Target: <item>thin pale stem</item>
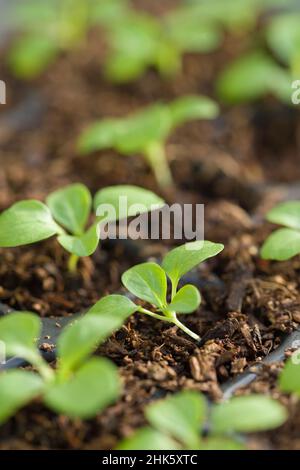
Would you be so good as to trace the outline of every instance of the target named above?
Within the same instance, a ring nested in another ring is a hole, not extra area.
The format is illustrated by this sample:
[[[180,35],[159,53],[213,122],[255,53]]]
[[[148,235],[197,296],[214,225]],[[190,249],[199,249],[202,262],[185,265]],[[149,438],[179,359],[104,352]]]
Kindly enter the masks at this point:
[[[201,337],[195,333],[187,327],[176,318],[173,321],[175,325],[183,331],[188,335],[194,339],[194,340],[199,341],[201,340]]]
[[[68,269],[71,274],[72,274],[76,273],[77,269],[78,261],[79,261],[79,257],[77,255],[73,254],[71,254],[68,261]]]
[[[149,310],[142,307],[139,307],[138,310],[141,313],[143,313],[154,318],[167,322],[173,322],[173,320],[162,315],[156,314],[150,311]]]
[[[158,142],[154,142],[147,147],[145,154],[148,162],[154,174],[158,184],[163,189],[174,186],[174,182],[168,163],[167,158],[163,144]]]

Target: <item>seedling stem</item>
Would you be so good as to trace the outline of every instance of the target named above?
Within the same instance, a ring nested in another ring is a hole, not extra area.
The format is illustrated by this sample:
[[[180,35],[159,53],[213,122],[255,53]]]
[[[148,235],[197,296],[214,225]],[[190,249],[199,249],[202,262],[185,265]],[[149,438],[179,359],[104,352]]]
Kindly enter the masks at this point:
[[[154,174],[159,185],[162,189],[174,186],[174,183],[167,160],[167,158],[163,144],[159,142],[153,142],[146,147],[145,154],[148,162]]]
[[[71,254],[68,261],[68,269],[71,274],[72,274],[76,273],[77,269],[78,261],[79,261],[79,257],[77,255],[73,254]]]

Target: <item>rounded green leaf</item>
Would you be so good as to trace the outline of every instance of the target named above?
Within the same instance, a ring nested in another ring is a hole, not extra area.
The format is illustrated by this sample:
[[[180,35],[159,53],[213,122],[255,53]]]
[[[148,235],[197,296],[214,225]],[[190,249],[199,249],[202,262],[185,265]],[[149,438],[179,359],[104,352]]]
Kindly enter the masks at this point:
[[[78,142],[78,148],[80,153],[84,154],[91,153],[91,152],[108,148],[112,148],[115,146],[122,122],[120,119],[115,119],[111,118],[96,122],[87,128],[81,135]]]
[[[122,276],[122,282],[127,289],[137,297],[150,303],[162,309],[166,305],[167,283],[165,272],[163,270],[157,263],[146,262],[135,266],[126,271]]]
[[[261,255],[263,259],[268,259],[280,261],[287,260],[300,253],[300,232],[292,229],[287,228],[283,228],[275,231],[267,238],[262,247],[261,251]]]
[[[196,14],[198,13],[195,8],[184,8],[178,8],[166,16],[165,22],[168,30],[168,35],[172,43],[181,51],[195,52],[199,52],[203,53],[215,50],[220,44],[222,37],[222,33],[219,27],[211,22],[203,21],[202,14]]]
[[[44,384],[41,378],[36,374],[28,371],[16,370],[12,370],[5,372],[0,373],[0,423],[4,422],[16,413],[20,409],[40,394],[43,390]]]
[[[233,103],[246,102],[258,99],[270,92],[277,96],[284,98],[289,91],[289,100],[291,95],[290,86],[290,81],[289,74],[282,68],[270,57],[260,52],[253,52],[238,59],[227,67],[222,73],[217,82],[217,91],[220,97],[225,101],[229,103]]]
[[[199,306],[201,302],[201,298],[200,294],[198,290],[195,286],[191,285],[185,285],[176,293],[171,302],[168,306],[168,310],[176,311],[174,312],[178,313],[182,313],[187,314],[195,311]]]
[[[91,315],[91,314],[100,316],[103,315],[109,315],[119,319],[120,321],[120,326],[132,314],[138,309],[137,305],[133,303],[130,299],[125,296],[121,295],[109,295],[104,297],[93,306],[86,314]]]
[[[164,257],[162,265],[163,268],[173,283],[176,284],[182,276],[202,262],[209,258],[214,256],[221,252],[225,247],[221,244],[215,243],[208,241],[194,241],[180,246],[172,250]]]
[[[98,227],[98,223],[94,223],[83,235],[80,236],[62,235],[58,237],[58,241],[67,251],[80,257],[89,256],[95,252],[99,243]]]
[[[174,127],[178,125],[182,124],[188,121],[198,119],[213,119],[217,117],[219,112],[219,107],[214,101],[207,97],[203,96],[196,96],[187,96],[181,97],[175,100],[169,105],[169,109],[171,113],[172,121]]]
[[[142,153],[146,150],[147,146],[154,142],[161,142],[167,137],[171,129],[172,121],[168,106],[158,103],[139,111],[123,120],[123,125],[121,131],[118,136],[116,148],[119,152],[128,155],[135,153]]]
[[[90,314],[86,315],[72,324],[66,327],[60,336],[57,345],[60,362],[59,368],[62,374],[68,371],[76,369],[94,350],[116,330],[122,326],[124,320],[119,316],[114,316],[110,311],[105,314],[100,315]]]
[[[205,398],[197,392],[189,391],[184,391],[175,395],[159,401],[147,407],[146,412],[146,416],[151,425],[160,431],[174,438],[184,444],[190,449],[197,449],[200,442],[201,427],[205,421],[206,415],[206,405]]]
[[[297,356],[297,362],[293,362],[290,358],[285,365],[280,375],[279,383],[281,391],[286,392],[295,393],[300,397],[300,371],[299,356],[300,350],[296,352]]]
[[[287,420],[287,411],[279,402],[266,396],[260,395],[250,395],[246,396],[236,397],[227,402],[213,407],[211,417],[212,429],[213,433],[218,434],[237,432],[251,432],[269,430],[280,426]]]
[[[132,185],[117,185],[113,186],[107,187],[98,191],[95,196],[94,201],[94,208],[98,216],[102,216],[102,209],[105,214],[105,221],[112,221],[134,216],[161,208],[165,205],[165,201],[161,198],[151,191]],[[109,209],[109,212],[105,212]]]
[[[51,385],[45,394],[44,399],[45,403],[56,412],[64,414],[70,417],[77,417],[83,419],[87,419],[94,416],[116,400],[120,392],[120,381],[118,376],[117,369],[112,362],[104,358],[92,358],[87,362],[67,381]]]
[[[245,446],[240,442],[236,440],[222,437],[208,437],[210,438],[203,439],[199,447],[199,450],[209,450],[207,451],[216,450],[245,450]]]
[[[276,224],[283,225],[289,228],[296,229],[300,229],[300,201],[288,201],[278,205],[272,209],[267,213],[266,218],[268,221]]]
[[[56,57],[59,51],[59,47],[55,42],[52,37],[46,35],[36,34],[35,33],[24,36],[15,43],[9,52],[8,59],[9,65],[16,76],[26,79],[31,79],[40,75]]]
[[[15,355],[31,361],[32,355],[36,356],[38,353],[36,347],[36,342],[40,335],[41,327],[41,322],[39,317],[29,312],[18,312],[9,314],[0,319],[0,341],[4,342],[6,350],[6,354],[9,356]]]
[[[62,232],[62,230],[55,222],[52,217],[50,210],[41,202],[33,200],[28,200],[24,201],[21,201],[14,204],[0,215],[0,247],[14,247],[34,243],[49,238],[54,235]]]
[[[288,65],[291,65],[293,58],[298,53],[300,46],[300,30],[299,26],[300,22],[300,14],[294,13],[281,14],[272,18],[266,30],[266,35],[268,43],[277,57]]]
[[[49,195],[46,202],[50,209],[54,218],[63,226],[73,234],[76,235],[81,235],[85,227],[89,217],[92,203],[91,199],[91,195],[87,187],[82,184],[76,183],[54,192]]]
[[[176,442],[166,435],[160,432],[149,427],[146,427],[139,430],[130,437],[125,439],[117,446],[116,450],[179,450],[180,448]]]

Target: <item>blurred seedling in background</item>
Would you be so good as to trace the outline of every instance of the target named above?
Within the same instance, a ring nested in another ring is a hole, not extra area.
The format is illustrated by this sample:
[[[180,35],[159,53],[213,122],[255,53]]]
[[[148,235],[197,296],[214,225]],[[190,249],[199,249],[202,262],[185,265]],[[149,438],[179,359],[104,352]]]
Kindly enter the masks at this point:
[[[299,77],[300,69],[300,55],[299,51],[300,43],[300,13],[289,13],[279,10],[276,14],[270,15],[263,26],[258,41],[253,42],[252,49],[227,66],[218,79],[217,84],[217,90],[221,99],[231,104],[253,101],[264,97],[269,94],[286,103],[291,103],[291,88],[292,80]],[[289,2],[283,2],[271,0],[265,6],[281,6],[288,7]]]
[[[261,252],[262,258],[280,261],[287,260],[299,254],[300,252],[300,201],[289,201],[280,204],[269,211],[266,216],[267,221],[284,226],[284,228],[277,229],[267,238],[262,247]]]
[[[26,0],[17,4],[12,10],[11,22],[20,34],[13,43],[8,54],[8,61],[12,70],[16,76],[26,79],[31,79],[40,75],[57,57],[60,53],[78,46],[84,43],[88,32],[94,25],[111,23],[121,17],[127,9],[128,0],[53,0],[49,1],[43,0]]]
[[[276,428],[283,424],[287,418],[287,413],[284,407],[274,399],[261,395],[252,395],[233,398],[226,402],[209,407],[205,397],[200,393],[193,391],[184,391],[147,406],[145,413],[149,426],[140,429],[131,436],[123,440],[118,446],[117,450],[241,450],[246,448],[245,440],[238,437],[237,433],[249,433],[263,431]]]
[[[220,253],[224,249],[223,245],[207,241],[196,241],[185,244],[170,251],[164,258],[161,266],[152,262],[143,263],[135,266],[126,271],[122,276],[122,282],[131,294],[151,305],[151,309],[132,303],[133,312],[141,313],[162,321],[175,325],[196,341],[200,341],[200,336],[195,333],[188,328],[177,318],[177,314],[188,314],[197,310],[201,302],[201,297],[199,291],[195,286],[188,284],[178,289],[178,285],[182,277],[189,271],[202,262]],[[170,302],[167,298],[167,275],[171,282],[171,289]]]
[[[39,317],[29,312],[12,313],[0,319],[0,340],[6,345],[6,353],[8,357],[18,356],[25,360],[32,366],[34,370],[8,370],[0,373],[0,423],[5,422],[21,408],[36,399],[42,400],[45,405],[57,413],[66,415],[71,418],[89,419],[112,403],[119,397],[121,386],[116,366],[106,358],[90,357],[97,347],[102,343],[115,331],[121,327],[126,319],[132,312],[132,308],[128,299],[117,295],[104,298],[93,306],[87,314],[66,327],[59,336],[57,347],[57,365],[55,370],[48,365],[41,355],[37,345],[37,340],[41,335],[41,321]]]
[[[80,153],[86,154],[100,150],[111,148],[124,155],[140,154],[145,158],[152,170],[160,187],[166,189],[174,184],[167,160],[165,148],[166,141],[170,133],[178,126],[188,121],[199,119],[215,119],[218,114],[218,106],[213,100],[203,96],[185,96],[166,104],[157,103],[124,118],[108,118],[95,122],[82,133],[78,143]]]
[[[56,235],[58,243],[70,254],[68,266],[70,272],[75,272],[79,258],[89,256],[94,253],[99,243],[99,224],[102,220],[94,215],[92,224],[87,229],[87,224],[93,212],[92,205],[96,214],[98,207],[108,204],[114,209],[116,221],[122,218],[130,217],[142,213],[141,204],[146,212],[154,208],[160,209],[164,204],[163,200],[150,191],[135,186],[125,185],[107,187],[98,191],[93,200],[88,188],[81,184],[73,184],[49,194],[46,200],[46,204],[36,200],[25,200],[16,203],[0,215],[0,247],[15,247],[38,242]],[[120,208],[120,201],[124,204]]]

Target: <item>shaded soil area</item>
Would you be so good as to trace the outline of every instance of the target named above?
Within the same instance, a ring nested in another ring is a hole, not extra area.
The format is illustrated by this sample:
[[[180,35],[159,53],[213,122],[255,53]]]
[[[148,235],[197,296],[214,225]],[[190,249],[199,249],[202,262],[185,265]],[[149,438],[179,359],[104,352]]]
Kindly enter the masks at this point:
[[[94,30],[86,47],[63,55],[37,82],[25,84],[14,79],[5,71],[9,94],[8,105],[0,110],[0,210],[4,209],[14,202],[24,198],[44,199],[49,192],[72,182],[84,182],[93,192],[110,184],[137,184],[161,194],[171,203],[205,203],[205,239],[225,243],[225,251],[190,274],[189,280],[200,288],[203,298],[199,311],[182,319],[189,327],[203,337],[199,346],[175,329],[141,316],[135,316],[98,351],[118,364],[124,387],[121,399],[95,419],[86,422],[72,421],[63,416],[56,416],[36,403],[20,412],[0,429],[0,448],[80,448],[109,449],[139,426],[144,424],[143,410],[149,402],[181,389],[192,389],[204,392],[213,400],[221,399],[220,385],[263,358],[279,344],[283,335],[298,327],[300,322],[299,257],[284,263],[270,263],[259,259],[259,248],[272,227],[263,221],[263,215],[276,201],[300,196],[299,134],[300,114],[268,98],[263,103],[222,110],[221,117],[212,122],[194,122],[183,126],[171,135],[167,145],[167,152],[177,189],[164,193],[158,189],[150,171],[140,156],[124,157],[108,150],[81,158],[76,149],[76,140],[88,123],[105,116],[121,116],[157,100],[170,100],[178,95],[198,93],[214,96],[213,83],[216,76],[229,59],[247,47],[247,38],[227,38],[222,51],[201,56],[188,54],[184,60],[182,73],[173,81],[164,81],[151,70],[133,85],[117,86],[105,82],[101,74],[106,48],[102,35]],[[0,300],[15,309],[31,310],[43,316],[64,315],[84,310],[108,293],[119,292],[121,273],[135,263],[150,259],[159,259],[174,242],[105,243],[91,258],[81,260],[78,274],[71,278],[66,269],[66,255],[54,239],[29,247],[0,250]],[[296,427],[300,412],[293,400],[282,397],[294,411],[289,422],[278,432],[265,435],[263,446],[273,448],[300,448]],[[246,390],[258,391],[265,390],[280,395],[274,386],[277,367]]]

